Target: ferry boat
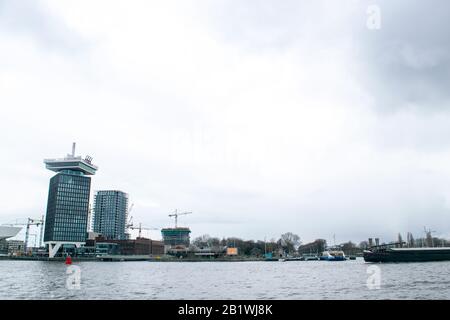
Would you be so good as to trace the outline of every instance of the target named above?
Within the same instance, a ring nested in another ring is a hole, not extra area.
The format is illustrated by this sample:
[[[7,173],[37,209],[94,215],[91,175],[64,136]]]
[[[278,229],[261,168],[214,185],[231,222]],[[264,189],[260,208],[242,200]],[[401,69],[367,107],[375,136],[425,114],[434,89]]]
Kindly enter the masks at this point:
[[[343,251],[341,250],[326,250],[328,251],[324,251],[320,257],[320,260],[331,261],[343,261],[347,260],[345,255]]]

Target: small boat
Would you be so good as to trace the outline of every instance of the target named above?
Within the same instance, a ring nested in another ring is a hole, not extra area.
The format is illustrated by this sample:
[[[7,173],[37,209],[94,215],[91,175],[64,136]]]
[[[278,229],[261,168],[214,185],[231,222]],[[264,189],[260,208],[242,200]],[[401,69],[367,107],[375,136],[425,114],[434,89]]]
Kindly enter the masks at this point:
[[[329,261],[343,261],[347,260],[347,259],[343,251],[341,250],[326,250],[328,251],[324,251],[320,257],[320,260]]]
[[[272,253],[265,253],[264,258],[265,261],[277,261],[279,260],[275,257],[274,257]]]
[[[289,257],[284,260],[288,261],[304,261],[304,258],[302,257]]]
[[[319,260],[319,256],[316,254],[310,253],[308,254],[303,254],[302,256],[305,262],[306,261],[315,261]]]
[[[281,258],[277,260],[280,262],[286,262],[286,259]]]

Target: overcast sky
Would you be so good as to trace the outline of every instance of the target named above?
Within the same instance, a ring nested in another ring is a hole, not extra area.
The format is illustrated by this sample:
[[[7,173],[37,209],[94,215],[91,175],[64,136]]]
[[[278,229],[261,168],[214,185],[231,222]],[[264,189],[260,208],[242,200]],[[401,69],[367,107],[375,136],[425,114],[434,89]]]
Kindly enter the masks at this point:
[[[179,224],[189,226],[194,237],[205,233],[220,237],[236,236],[248,239],[276,238],[285,231],[297,232],[304,242],[318,238],[359,241],[378,236],[387,241],[394,239],[397,233],[410,231],[420,237],[425,225],[441,236],[450,237],[450,5],[446,0],[423,1],[415,0],[282,1],[246,0],[189,1],[0,0],[0,224],[41,215],[46,211],[48,185],[52,172],[45,170],[43,158],[62,157],[71,151],[71,142],[77,141],[77,154],[92,156],[99,170],[92,180],[92,189],[120,189],[130,194],[135,222],[158,228],[172,226],[174,220],[166,216],[176,208],[194,213],[179,218]],[[368,7],[375,4],[381,11],[380,29],[368,28],[367,20],[375,17]],[[151,237],[160,238],[159,232],[152,232]]]

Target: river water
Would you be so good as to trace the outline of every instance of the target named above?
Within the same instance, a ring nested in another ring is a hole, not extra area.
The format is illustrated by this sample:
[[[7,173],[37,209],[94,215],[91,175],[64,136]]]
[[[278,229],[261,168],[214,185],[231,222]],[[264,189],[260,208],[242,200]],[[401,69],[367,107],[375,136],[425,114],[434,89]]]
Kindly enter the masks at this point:
[[[266,262],[77,262],[69,269],[63,262],[0,260],[0,299],[242,299],[450,299],[450,262],[407,263],[401,264],[367,264],[361,258],[355,261],[334,262],[320,261]]]

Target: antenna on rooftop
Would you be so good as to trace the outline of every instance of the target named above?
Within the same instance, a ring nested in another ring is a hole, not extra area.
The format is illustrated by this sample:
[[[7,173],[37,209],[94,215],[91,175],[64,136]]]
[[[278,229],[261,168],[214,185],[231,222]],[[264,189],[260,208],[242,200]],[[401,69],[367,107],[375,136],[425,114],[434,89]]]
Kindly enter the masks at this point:
[[[72,157],[76,157],[75,156],[76,142],[73,142],[72,149]]]

